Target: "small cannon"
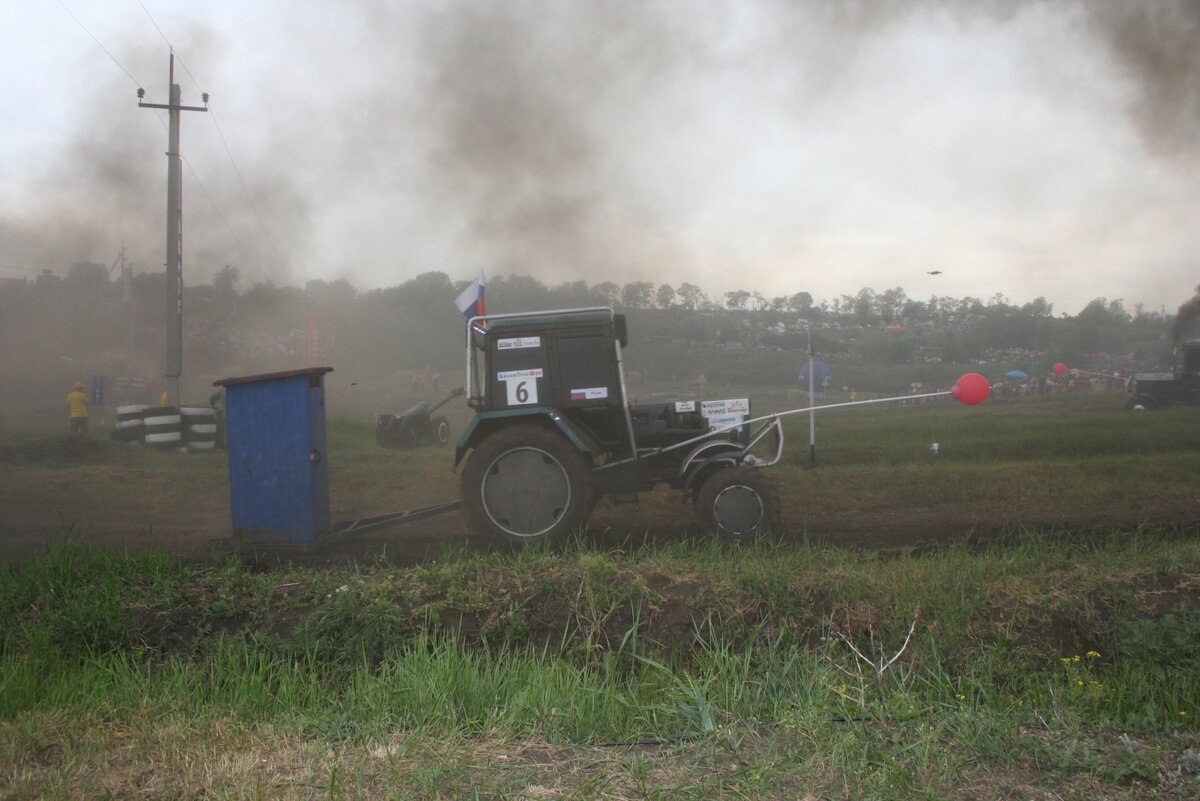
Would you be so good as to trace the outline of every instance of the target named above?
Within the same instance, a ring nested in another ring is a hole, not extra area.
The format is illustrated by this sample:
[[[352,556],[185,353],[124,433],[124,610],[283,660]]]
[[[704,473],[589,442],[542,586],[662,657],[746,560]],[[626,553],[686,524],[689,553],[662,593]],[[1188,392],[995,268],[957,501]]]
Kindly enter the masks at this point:
[[[433,416],[433,412],[454,398],[464,394],[464,388],[458,387],[437,403],[432,405],[427,400],[420,401],[400,415],[382,414],[378,416],[376,428],[376,440],[382,447],[416,447],[432,445],[446,446],[450,439],[450,422],[443,416]]]

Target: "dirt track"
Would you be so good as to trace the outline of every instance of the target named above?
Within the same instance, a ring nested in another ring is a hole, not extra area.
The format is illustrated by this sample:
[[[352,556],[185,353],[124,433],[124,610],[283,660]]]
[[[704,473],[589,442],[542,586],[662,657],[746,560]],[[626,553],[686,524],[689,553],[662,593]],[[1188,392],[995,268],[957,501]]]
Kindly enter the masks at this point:
[[[0,465],[0,560],[20,559],[48,543],[68,538],[136,549],[163,547],[192,556],[207,554],[217,542],[231,537],[228,493],[220,456],[170,458],[154,453],[153,464],[132,467],[103,464],[72,466]],[[1069,507],[1034,503],[1016,504],[1004,497],[986,502],[955,497],[923,498],[916,494],[904,507],[880,501],[868,492],[822,503],[825,482],[840,478],[783,466],[772,472],[782,498],[784,536],[843,546],[904,549],[969,538],[976,541],[1011,535],[1023,529],[1132,529],[1141,524],[1175,526],[1196,524],[1200,502],[1179,496],[1131,501],[1120,498]],[[466,530],[462,513],[456,511],[403,526],[356,536],[306,552],[284,550],[285,558],[372,559],[381,556],[401,564],[426,559],[444,549],[491,547]],[[455,499],[458,479],[447,469],[430,469],[419,474],[365,471],[335,481],[330,491],[335,522]],[[700,536],[689,505],[682,504],[678,493],[664,487],[640,496],[637,504],[600,503],[585,535],[602,548],[628,547],[644,542]]]

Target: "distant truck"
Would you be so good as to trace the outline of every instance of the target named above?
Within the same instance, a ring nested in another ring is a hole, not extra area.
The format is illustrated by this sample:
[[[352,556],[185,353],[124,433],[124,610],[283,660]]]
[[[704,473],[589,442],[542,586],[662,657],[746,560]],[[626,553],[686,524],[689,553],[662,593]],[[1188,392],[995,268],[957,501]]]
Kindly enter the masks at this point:
[[[1187,339],[1177,349],[1177,365],[1174,372],[1151,373],[1135,373],[1127,382],[1128,398],[1126,408],[1133,410],[1151,410],[1178,404],[1200,405],[1200,339]]]

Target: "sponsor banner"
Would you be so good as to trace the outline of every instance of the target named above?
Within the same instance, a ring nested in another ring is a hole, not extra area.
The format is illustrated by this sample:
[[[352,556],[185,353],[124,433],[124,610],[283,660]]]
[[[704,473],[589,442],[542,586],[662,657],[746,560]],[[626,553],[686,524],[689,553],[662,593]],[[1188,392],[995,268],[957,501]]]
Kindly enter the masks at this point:
[[[608,387],[593,387],[591,388],[572,389],[570,392],[570,399],[574,401],[581,400],[587,400],[606,399],[608,396]]]
[[[750,411],[750,405],[748,397],[739,399],[734,399],[707,401],[702,401],[702,415],[711,420],[714,415],[732,414],[749,415]]]
[[[501,339],[497,339],[497,350],[519,349],[540,348],[541,344],[540,336],[534,336],[530,337],[524,337]]]
[[[716,429],[739,424],[743,421],[744,416],[736,413],[725,413],[721,414],[711,414],[707,415],[707,419],[710,429]]]
[[[696,412],[696,401],[680,401],[675,403],[675,411],[679,413],[690,412]]]
[[[539,378],[543,377],[543,370],[539,368],[532,369],[508,371],[497,372],[497,380],[503,382],[526,380],[532,378]]]

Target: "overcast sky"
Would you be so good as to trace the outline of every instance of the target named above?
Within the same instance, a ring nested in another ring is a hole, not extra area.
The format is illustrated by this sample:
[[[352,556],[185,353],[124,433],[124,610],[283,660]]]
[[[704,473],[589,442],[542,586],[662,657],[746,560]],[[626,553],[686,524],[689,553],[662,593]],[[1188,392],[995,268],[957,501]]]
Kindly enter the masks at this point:
[[[202,283],[227,262],[242,270],[244,283],[345,278],[360,289],[392,285],[434,269],[458,279],[516,271],[546,280],[694,282],[714,296],[739,288],[772,297],[807,290],[819,299],[900,286],[912,297],[1003,295],[1020,304],[1041,296],[1072,315],[1098,296],[1173,312],[1200,283],[1200,7],[1198,0],[834,2],[514,0],[475,2],[371,0],[6,0],[0,4],[0,276],[11,277],[88,260],[110,264],[123,245],[137,270],[160,271],[165,255],[166,114],[136,107],[138,85],[152,102],[167,102],[168,40],[178,55],[176,79],[189,106],[209,92],[211,113],[183,113],[185,282]]]

